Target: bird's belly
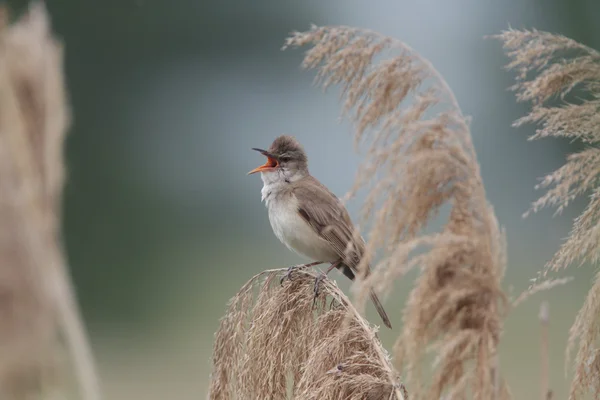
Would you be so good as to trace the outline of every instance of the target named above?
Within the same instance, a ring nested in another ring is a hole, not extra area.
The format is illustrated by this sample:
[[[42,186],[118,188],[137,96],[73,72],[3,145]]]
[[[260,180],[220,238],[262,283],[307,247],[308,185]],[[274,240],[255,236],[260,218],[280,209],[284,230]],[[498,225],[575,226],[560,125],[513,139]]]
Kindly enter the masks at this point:
[[[295,207],[283,209],[282,207],[272,207],[269,211],[269,218],[274,232],[278,239],[290,249],[312,260],[317,261],[334,262],[339,258],[329,243],[318,235],[300,216]]]

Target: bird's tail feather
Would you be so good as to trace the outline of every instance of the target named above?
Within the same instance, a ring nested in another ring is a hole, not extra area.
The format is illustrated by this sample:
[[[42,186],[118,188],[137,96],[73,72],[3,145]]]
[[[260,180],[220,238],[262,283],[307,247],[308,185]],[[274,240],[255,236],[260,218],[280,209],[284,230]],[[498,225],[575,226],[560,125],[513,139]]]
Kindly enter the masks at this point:
[[[374,304],[376,309],[383,321],[386,326],[391,329],[392,328],[391,323],[380,301],[374,291],[371,288],[371,299]],[[348,277],[351,281],[355,279],[355,275],[352,269],[346,265],[342,265],[341,269],[344,275]],[[368,267],[366,275],[369,275],[370,271]]]
[[[371,290],[371,298],[373,302],[378,313],[387,327],[391,329],[392,328],[391,323],[380,301],[377,296],[373,290]]]

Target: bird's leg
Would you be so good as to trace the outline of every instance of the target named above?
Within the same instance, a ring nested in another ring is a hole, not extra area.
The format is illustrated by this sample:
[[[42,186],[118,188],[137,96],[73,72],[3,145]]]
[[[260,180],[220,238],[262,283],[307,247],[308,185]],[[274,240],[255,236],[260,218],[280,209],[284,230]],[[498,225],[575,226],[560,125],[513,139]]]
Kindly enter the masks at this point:
[[[311,263],[295,265],[290,267],[289,267],[286,273],[280,280],[280,281],[281,286],[286,278],[292,281],[291,274],[293,271],[298,269],[302,269],[314,266],[325,263],[322,261],[316,261]]]
[[[324,274],[321,274],[315,278],[314,289],[314,296],[313,305],[314,305],[319,294],[319,285],[322,280],[326,278],[329,272],[340,265],[341,264],[341,260],[339,260],[331,264]]]

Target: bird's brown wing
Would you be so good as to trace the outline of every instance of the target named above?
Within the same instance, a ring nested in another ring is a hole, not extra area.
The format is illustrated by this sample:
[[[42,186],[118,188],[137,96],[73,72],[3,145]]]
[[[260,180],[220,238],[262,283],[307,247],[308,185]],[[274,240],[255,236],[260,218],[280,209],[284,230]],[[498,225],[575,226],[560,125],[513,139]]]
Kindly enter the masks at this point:
[[[346,209],[337,197],[313,177],[309,176],[295,183],[293,191],[298,201],[298,213],[314,230],[319,236],[329,242],[344,264],[341,271],[352,280],[365,249],[365,245],[361,236],[355,233],[355,228]],[[371,288],[370,295],[376,309],[387,327],[392,328],[391,323],[382,305],[375,292]],[[367,264],[366,275],[371,271]]]
[[[329,242],[342,261],[355,272],[364,251],[364,242],[361,236],[354,233],[355,228],[346,209],[338,198],[323,185],[314,178],[310,176],[296,183],[293,192],[298,201],[298,211],[301,216],[314,230],[318,235]]]

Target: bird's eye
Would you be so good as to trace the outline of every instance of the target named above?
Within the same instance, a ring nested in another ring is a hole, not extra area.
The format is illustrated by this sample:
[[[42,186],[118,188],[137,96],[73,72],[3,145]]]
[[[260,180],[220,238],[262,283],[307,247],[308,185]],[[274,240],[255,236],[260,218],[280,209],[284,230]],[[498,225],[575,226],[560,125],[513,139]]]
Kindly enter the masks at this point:
[[[290,161],[291,158],[288,156],[284,156],[280,157],[280,160],[284,162],[286,162]]]

